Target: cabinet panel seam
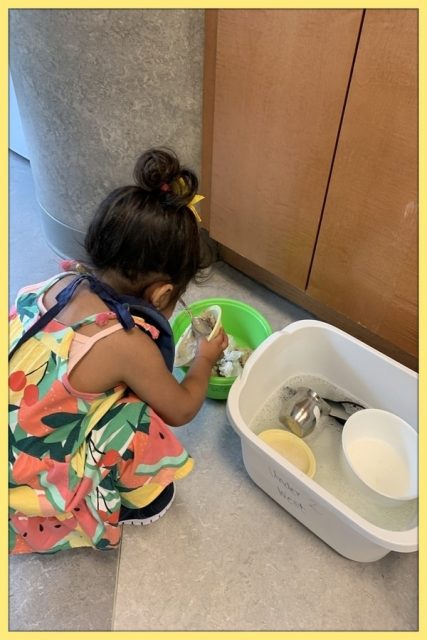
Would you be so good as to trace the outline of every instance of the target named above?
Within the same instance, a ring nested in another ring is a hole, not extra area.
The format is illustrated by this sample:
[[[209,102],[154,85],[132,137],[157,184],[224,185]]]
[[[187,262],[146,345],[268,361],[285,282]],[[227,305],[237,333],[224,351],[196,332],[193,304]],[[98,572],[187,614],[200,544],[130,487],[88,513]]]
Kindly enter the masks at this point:
[[[333,170],[339,142],[342,127],[350,90],[354,70],[356,61],[365,18],[366,10],[362,10],[361,20],[360,22],[358,34],[356,40],[355,48],[344,99],[333,152],[332,155],[330,167],[320,214],[310,262],[307,274],[304,291],[308,288],[314,261],[325,209]]]

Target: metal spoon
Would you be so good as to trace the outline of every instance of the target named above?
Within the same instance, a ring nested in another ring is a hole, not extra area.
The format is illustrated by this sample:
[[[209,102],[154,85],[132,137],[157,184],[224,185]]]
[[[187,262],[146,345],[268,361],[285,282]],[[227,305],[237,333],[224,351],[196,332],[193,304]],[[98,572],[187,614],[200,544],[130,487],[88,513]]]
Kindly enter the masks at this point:
[[[209,322],[203,318],[199,316],[195,316],[190,309],[186,304],[182,298],[180,298],[180,302],[184,309],[190,317],[191,323],[192,328],[195,334],[201,337],[206,337],[212,332],[212,328]]]

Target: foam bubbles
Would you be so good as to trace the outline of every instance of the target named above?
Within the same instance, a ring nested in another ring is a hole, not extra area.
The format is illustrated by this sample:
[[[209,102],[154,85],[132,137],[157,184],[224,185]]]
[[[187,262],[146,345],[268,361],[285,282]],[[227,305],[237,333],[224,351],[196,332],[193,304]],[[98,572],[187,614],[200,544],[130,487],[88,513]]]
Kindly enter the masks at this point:
[[[322,416],[316,428],[304,440],[314,453],[316,460],[316,472],[313,480],[335,497],[371,523],[382,528],[392,530],[406,530],[417,525],[418,500],[414,500],[404,503],[400,506],[388,507],[369,502],[355,487],[343,471],[340,460],[341,454],[341,447],[342,425],[331,416]],[[287,379],[265,402],[249,424],[249,428],[256,434],[267,429],[276,428],[286,429],[279,420],[280,409],[284,400],[289,398],[292,394],[288,387],[295,388],[301,386],[311,388],[322,397],[337,401],[349,400],[368,408],[364,402],[347,391],[335,385],[324,379],[309,375],[302,375]]]

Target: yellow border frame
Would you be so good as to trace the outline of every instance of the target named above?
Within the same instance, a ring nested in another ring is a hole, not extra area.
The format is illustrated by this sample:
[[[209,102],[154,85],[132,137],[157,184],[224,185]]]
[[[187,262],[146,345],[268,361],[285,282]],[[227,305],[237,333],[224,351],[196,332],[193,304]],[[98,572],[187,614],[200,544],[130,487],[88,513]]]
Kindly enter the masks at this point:
[[[424,149],[424,136],[426,107],[425,86],[420,79],[427,77],[425,61],[426,19],[426,7],[423,1],[406,3],[391,1],[387,2],[357,1],[351,3],[335,2],[324,3],[317,1],[288,4],[279,0],[261,4],[242,0],[226,2],[211,1],[193,2],[152,2],[108,0],[63,0],[57,1],[0,0],[0,36],[2,81],[1,106],[2,137],[5,142],[1,159],[0,174],[2,203],[0,221],[0,256],[4,256],[5,264],[0,281],[1,298],[5,303],[1,306],[5,311],[8,307],[8,281],[7,277],[8,235],[8,164],[7,156],[8,124],[8,9],[40,8],[86,9],[165,8],[171,9],[182,8],[264,8],[332,8],[385,8],[419,9],[419,112],[420,116],[419,131],[419,176],[425,175]],[[419,260],[419,297],[420,357],[419,396],[420,452],[419,481],[421,489],[426,486],[426,475],[423,463],[425,456],[425,437],[422,431],[427,422],[427,412],[426,407],[427,391],[424,379],[425,345],[424,334],[425,320],[426,260],[422,251],[426,234],[426,225],[424,209],[424,191],[420,179]],[[310,638],[329,638],[338,632],[263,632],[259,631],[245,632],[199,632],[183,631],[161,632],[108,632],[118,638],[172,638],[176,640],[208,636],[210,640],[245,640],[252,638],[272,640],[286,636],[306,640]],[[22,638],[45,639],[48,634],[53,638],[72,638],[82,635],[105,639],[106,632],[12,632],[7,631],[8,611],[8,577],[7,526],[0,527],[0,537],[2,550],[0,568],[0,638],[12,637],[18,640]],[[425,554],[421,551],[419,569],[419,630],[415,632],[339,632],[339,638],[354,638],[355,634],[377,639],[388,636],[392,639],[425,635],[427,605],[425,595],[427,581]],[[7,523],[7,464],[1,467],[3,480],[0,484],[0,511],[2,515],[2,522]],[[421,491],[419,519],[420,542],[425,541],[425,507],[423,491]],[[7,362],[7,325],[5,319],[5,330],[0,333],[1,363]],[[7,365],[2,366],[2,388],[6,390],[4,408],[7,404]],[[1,439],[1,449],[3,460],[7,460],[7,438],[5,434]],[[6,410],[2,424],[6,424]]]

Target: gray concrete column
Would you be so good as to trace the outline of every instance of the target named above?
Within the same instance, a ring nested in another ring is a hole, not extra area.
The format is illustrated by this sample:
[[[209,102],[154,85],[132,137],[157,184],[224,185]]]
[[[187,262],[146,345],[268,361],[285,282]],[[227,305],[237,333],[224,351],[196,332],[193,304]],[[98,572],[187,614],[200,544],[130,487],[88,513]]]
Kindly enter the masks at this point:
[[[27,142],[40,210],[48,243],[62,257],[81,257],[81,245],[88,222],[99,201],[113,188],[131,182],[134,162],[143,149],[160,144],[173,147],[182,160],[200,173],[202,108],[203,10],[116,9],[112,10],[76,9],[16,9],[9,12],[10,66]]]

